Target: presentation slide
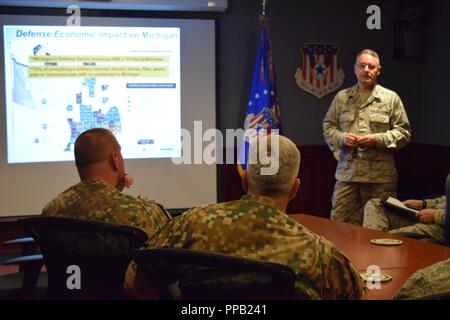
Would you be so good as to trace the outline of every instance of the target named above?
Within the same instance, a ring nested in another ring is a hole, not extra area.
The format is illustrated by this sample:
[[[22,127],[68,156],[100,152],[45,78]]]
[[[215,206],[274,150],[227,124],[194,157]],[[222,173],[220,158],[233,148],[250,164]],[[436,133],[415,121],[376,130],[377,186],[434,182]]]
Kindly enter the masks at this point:
[[[212,19],[149,18],[144,11],[141,17],[120,17],[121,12],[117,11],[117,16],[89,16],[81,14],[80,26],[67,26],[68,15],[42,15],[0,14],[0,218],[34,215],[38,215],[47,202],[79,181],[73,153],[75,139],[81,132],[94,127],[108,128],[115,134],[122,148],[126,169],[134,178],[134,183],[125,193],[134,196],[140,195],[155,200],[169,209],[183,209],[217,201],[217,165],[195,160],[194,140],[199,151],[203,151],[208,142],[202,140],[205,131],[216,128],[216,21]],[[191,134],[191,146],[185,149],[184,136],[185,131]],[[196,131],[195,123],[200,123],[202,129]],[[188,160],[180,164],[180,159]]]
[[[181,134],[180,105],[180,28],[95,27],[4,25],[4,56],[5,68],[8,163],[23,163],[73,160],[74,143],[79,134],[89,129],[99,127],[110,129],[114,133],[122,147],[123,156],[127,159],[180,157],[181,153],[180,138]]]

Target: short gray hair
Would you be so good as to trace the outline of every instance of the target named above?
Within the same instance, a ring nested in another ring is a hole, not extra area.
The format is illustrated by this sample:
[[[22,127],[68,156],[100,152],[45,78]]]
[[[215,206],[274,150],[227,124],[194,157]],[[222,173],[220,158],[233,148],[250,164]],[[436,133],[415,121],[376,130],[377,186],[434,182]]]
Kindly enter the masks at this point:
[[[259,138],[251,144],[249,152],[249,159],[256,159],[253,164],[250,160],[247,167],[247,177],[249,190],[254,193],[260,195],[285,195],[289,193],[295,180],[298,175],[300,163],[300,153],[296,145],[289,139],[280,135],[271,134]],[[264,169],[272,166],[274,161],[278,161],[278,170],[273,174],[266,174],[262,173]],[[270,157],[270,164],[260,160],[263,156]],[[262,150],[257,146],[261,143],[267,145],[267,150]],[[265,151],[265,155],[260,154],[261,151]]]
[[[356,63],[358,60],[359,56],[363,54],[367,54],[372,56],[376,58],[381,66],[381,62],[379,56],[377,52],[371,49],[363,49],[357,54],[356,59]]]

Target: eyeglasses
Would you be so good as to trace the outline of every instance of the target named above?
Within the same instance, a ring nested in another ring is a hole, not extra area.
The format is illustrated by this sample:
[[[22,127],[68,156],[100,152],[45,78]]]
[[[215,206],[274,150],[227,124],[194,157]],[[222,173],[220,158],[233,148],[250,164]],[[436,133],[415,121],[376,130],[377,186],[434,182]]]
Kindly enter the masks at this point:
[[[373,69],[377,68],[377,66],[372,64],[359,63],[355,65],[360,69],[365,69],[367,66],[369,70],[375,70]]]

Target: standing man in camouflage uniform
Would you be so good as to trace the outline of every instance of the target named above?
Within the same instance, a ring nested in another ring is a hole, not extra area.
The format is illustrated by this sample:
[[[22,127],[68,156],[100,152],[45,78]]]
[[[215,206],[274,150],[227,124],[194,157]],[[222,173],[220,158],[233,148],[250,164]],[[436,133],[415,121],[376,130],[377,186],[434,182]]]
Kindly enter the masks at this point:
[[[142,229],[150,237],[169,220],[170,215],[155,202],[141,197],[136,198],[122,193],[121,191],[132,184],[132,177],[125,172],[124,163],[121,152],[121,148],[114,136],[108,129],[97,128],[86,131],[79,136],[75,143],[75,161],[81,181],[60,194],[44,207],[42,214],[50,216],[62,216],[95,220],[110,223],[133,226]]]
[[[450,292],[450,259],[433,264],[430,266],[415,272],[414,274],[410,276],[396,293],[393,299],[407,299],[420,298],[425,296]]]
[[[408,200],[404,201],[405,205],[414,209],[420,210],[415,216],[395,211],[391,209],[385,208],[379,199],[371,199],[365,204],[363,226],[369,228],[384,231],[388,231],[391,233],[411,233],[419,235],[432,242],[445,243],[444,227],[445,221],[446,195],[438,198],[423,200]]]
[[[364,294],[364,285],[359,275],[350,262],[332,243],[317,235],[290,218],[285,212],[289,201],[295,197],[301,183],[297,177],[300,163],[300,154],[295,144],[285,137],[274,135],[261,138],[260,143],[264,138],[272,161],[263,165],[261,155],[255,156],[258,148],[255,142],[250,149],[249,159],[260,159],[256,164],[249,162],[243,181],[243,188],[248,193],[239,200],[216,204],[206,205],[192,209],[184,214],[175,218],[162,228],[149,243],[149,247],[170,247],[209,251],[288,265],[297,273],[296,291],[299,299],[360,299]],[[128,280],[142,291],[146,289],[141,279],[145,279],[138,266],[137,278]],[[265,175],[260,171],[272,165],[278,160],[278,171],[271,175]],[[272,140],[279,141],[277,147],[272,147]],[[129,269],[129,274],[134,271]]]
[[[339,92],[334,99],[323,121],[324,138],[338,162],[335,176],[336,180],[332,202],[331,219],[359,225],[362,224],[364,204],[370,199],[380,198],[384,195],[395,196],[398,178],[394,158],[394,152],[408,143],[411,135],[409,122],[401,100],[396,93],[377,84],[377,79],[381,71],[380,61],[377,53],[370,49],[366,49],[358,53],[354,70],[358,83],[354,86]]]

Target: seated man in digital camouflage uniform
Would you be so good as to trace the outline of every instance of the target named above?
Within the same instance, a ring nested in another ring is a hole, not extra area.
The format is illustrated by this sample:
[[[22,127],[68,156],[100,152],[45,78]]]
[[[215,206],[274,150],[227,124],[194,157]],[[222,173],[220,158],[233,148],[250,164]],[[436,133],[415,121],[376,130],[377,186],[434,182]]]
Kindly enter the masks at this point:
[[[394,299],[407,299],[420,298],[426,296],[450,292],[450,259],[442,261],[425,268],[417,271],[407,279],[400,289],[395,293]]]
[[[136,198],[125,194],[121,192],[125,187],[129,187],[132,183],[132,177],[125,172],[124,162],[121,152],[121,147],[112,133],[108,129],[97,128],[86,131],[79,136],[75,143],[75,161],[81,181],[77,184],[64,191],[48,203],[42,211],[42,215],[55,216],[61,216],[94,220],[110,223],[133,226],[142,229],[150,237],[169,220],[170,215],[155,202],[141,197]]]
[[[299,299],[361,299],[365,293],[364,284],[347,257],[342,254],[332,243],[312,232],[292,219],[285,213],[288,202],[296,196],[300,183],[298,177],[300,154],[295,144],[284,136],[272,135],[263,137],[259,141],[266,139],[267,147],[266,154],[270,155],[270,164],[261,165],[261,155],[257,153],[256,143],[250,148],[249,159],[259,159],[256,164],[249,163],[243,181],[243,188],[248,193],[239,200],[197,207],[170,221],[150,240],[149,247],[169,247],[220,252],[220,253],[283,264],[293,269],[297,275],[296,294]],[[127,276],[127,286],[142,291],[146,290],[141,269],[131,264]],[[278,161],[278,172],[264,176],[262,169],[273,167],[274,161]],[[272,146],[272,139],[279,143]]]
[[[445,243],[444,235],[446,196],[424,200],[407,200],[403,203],[409,207],[420,211],[415,216],[401,213],[391,209],[385,208],[379,199],[375,199],[369,200],[365,206],[364,215],[363,226],[369,228],[384,231],[388,231],[391,233],[407,233],[419,236],[426,240],[433,242],[441,243]]]

